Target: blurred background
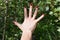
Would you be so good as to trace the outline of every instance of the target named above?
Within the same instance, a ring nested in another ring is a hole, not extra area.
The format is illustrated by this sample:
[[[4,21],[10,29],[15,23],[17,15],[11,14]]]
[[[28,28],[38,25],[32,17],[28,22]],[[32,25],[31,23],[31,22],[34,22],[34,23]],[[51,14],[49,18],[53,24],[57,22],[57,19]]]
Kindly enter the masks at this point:
[[[33,34],[32,39],[35,40],[60,40],[60,0],[0,0],[0,40],[19,40],[21,37],[22,32],[18,27],[14,25],[12,21],[15,20],[19,22],[20,23],[22,23],[24,20],[23,21],[24,17],[24,9],[23,11],[24,7],[25,6],[26,6],[28,11],[29,7],[29,4],[32,3],[33,3],[33,13],[35,9],[35,6],[39,6],[39,8],[38,13],[36,18],[38,18],[43,12],[45,15],[45,16],[42,20],[38,22],[37,27]]]

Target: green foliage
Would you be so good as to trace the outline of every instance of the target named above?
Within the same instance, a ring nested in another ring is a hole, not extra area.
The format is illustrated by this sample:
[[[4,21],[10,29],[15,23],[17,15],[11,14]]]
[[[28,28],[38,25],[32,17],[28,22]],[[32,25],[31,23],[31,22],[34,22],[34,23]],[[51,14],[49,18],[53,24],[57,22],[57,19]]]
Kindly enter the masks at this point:
[[[15,20],[21,23],[23,22],[24,17],[24,13],[23,9],[25,5],[29,10],[29,3],[31,3],[32,2],[34,7],[36,6],[40,6],[39,7],[37,18],[38,17],[43,13],[45,14],[45,17],[40,21],[39,22],[37,25],[37,27],[33,34],[33,38],[32,36],[33,40],[60,40],[60,0],[0,0],[0,40],[5,40],[3,39],[8,40],[19,40],[21,36],[22,32],[21,31],[18,27],[14,25],[12,21]],[[33,11],[34,13],[34,9],[33,7]]]

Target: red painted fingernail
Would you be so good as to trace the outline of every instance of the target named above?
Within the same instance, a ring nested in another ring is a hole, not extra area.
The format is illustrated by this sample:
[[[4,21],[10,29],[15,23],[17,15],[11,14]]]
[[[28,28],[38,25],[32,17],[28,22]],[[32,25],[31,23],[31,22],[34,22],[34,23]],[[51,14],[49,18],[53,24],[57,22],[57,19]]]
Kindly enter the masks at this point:
[[[40,7],[38,6],[34,7],[36,8]]]
[[[37,8],[38,8],[38,6],[34,7]]]
[[[33,6],[32,2],[31,4],[30,2],[30,6]]]
[[[23,7],[26,8],[26,6]]]

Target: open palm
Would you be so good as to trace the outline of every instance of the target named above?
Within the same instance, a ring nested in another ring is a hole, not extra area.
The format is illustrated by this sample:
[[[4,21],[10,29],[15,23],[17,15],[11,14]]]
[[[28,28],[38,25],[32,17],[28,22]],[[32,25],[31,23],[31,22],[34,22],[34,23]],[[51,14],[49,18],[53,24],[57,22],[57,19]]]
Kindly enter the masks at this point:
[[[37,6],[33,16],[32,18],[32,5],[30,5],[29,12],[29,16],[27,16],[27,10],[25,6],[24,9],[24,22],[21,24],[17,23],[19,22],[13,21],[15,25],[16,25],[23,31],[34,31],[34,30],[36,27],[37,22],[43,18],[44,16],[44,14],[42,14],[39,18],[35,19],[38,11],[38,7]]]

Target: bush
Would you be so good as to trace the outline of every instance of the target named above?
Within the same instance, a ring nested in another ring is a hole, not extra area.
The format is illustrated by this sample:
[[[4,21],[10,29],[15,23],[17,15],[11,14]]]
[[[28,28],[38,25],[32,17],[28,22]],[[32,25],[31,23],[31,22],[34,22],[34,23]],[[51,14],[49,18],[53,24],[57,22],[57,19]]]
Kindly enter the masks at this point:
[[[40,6],[39,7],[37,18],[38,17],[43,13],[45,14],[45,16],[37,25],[37,27],[34,33],[33,34],[33,38],[32,36],[33,40],[60,40],[60,0],[0,0],[0,40],[19,40],[21,36],[22,32],[21,31],[18,27],[14,25],[12,21],[15,20],[21,23],[23,22],[24,17],[23,13],[24,15],[23,9],[25,5],[29,10],[29,3],[31,3],[32,2],[34,7],[36,6]],[[34,9],[33,7],[33,11],[34,13]]]

